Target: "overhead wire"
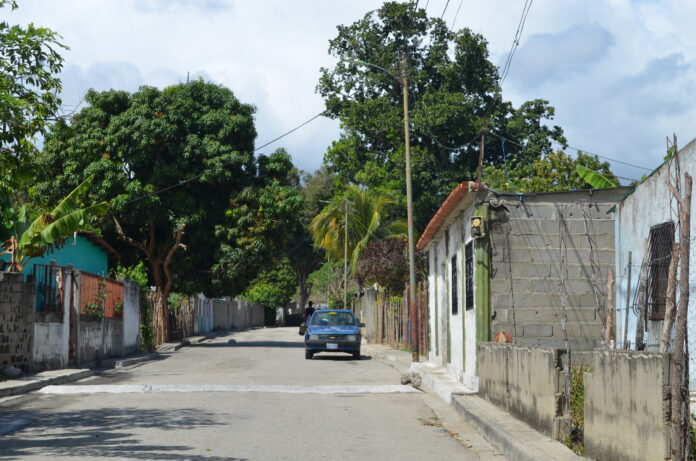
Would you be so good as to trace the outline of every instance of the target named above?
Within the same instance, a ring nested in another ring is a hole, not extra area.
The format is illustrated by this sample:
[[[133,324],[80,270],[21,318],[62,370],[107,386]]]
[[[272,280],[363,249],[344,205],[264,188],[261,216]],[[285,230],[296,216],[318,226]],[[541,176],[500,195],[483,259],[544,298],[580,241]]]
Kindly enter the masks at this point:
[[[453,30],[457,18],[461,8],[463,4],[463,0],[460,0],[460,2],[455,14],[454,18],[451,25],[450,30]]]
[[[500,85],[504,82],[509,72],[512,60],[518,47],[527,18],[533,2],[533,0],[525,0],[525,5],[524,3],[522,14],[518,23],[517,29],[509,52],[503,70],[500,75]]]
[[[487,129],[486,132],[492,135],[497,137],[501,140],[503,140],[510,143],[526,149],[527,147],[520,143],[509,139],[497,133]],[[597,154],[592,153],[573,148],[571,149],[591,155],[603,158],[609,158],[605,157],[602,157]],[[615,175],[617,178],[632,181],[637,181],[636,179],[622,176]],[[560,145],[563,147],[571,147],[569,146],[565,146],[557,141],[551,139],[551,141]],[[536,152],[542,155],[544,154],[541,152]],[[616,161],[619,163],[624,163],[622,162]],[[635,167],[642,168],[637,166]],[[632,165],[630,166],[636,166]]]
[[[135,198],[124,203],[125,206],[135,202],[154,196],[175,188],[180,187],[203,177],[208,172],[202,172],[192,177],[181,181],[158,190]],[[273,143],[285,137],[303,127],[326,113],[326,111],[324,110],[297,126],[275,138],[255,148],[251,153],[255,153]],[[224,162],[223,166],[227,164]]]
[[[448,7],[450,0],[447,0],[441,16],[440,19],[442,20]]]

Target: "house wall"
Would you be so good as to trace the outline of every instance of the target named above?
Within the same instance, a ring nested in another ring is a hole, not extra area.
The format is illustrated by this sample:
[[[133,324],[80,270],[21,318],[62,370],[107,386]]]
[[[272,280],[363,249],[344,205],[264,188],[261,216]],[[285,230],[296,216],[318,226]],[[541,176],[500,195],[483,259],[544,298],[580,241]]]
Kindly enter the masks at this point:
[[[490,225],[491,251],[492,334],[506,331],[519,345],[565,348],[564,330],[562,325],[563,305],[561,282],[565,277],[568,346],[575,351],[590,350],[600,344],[603,333],[600,315],[604,314],[608,271],[614,267],[614,216],[607,211],[626,193],[626,188],[527,195],[520,198],[509,194],[499,198],[500,202],[493,201]],[[562,243],[567,251],[561,251]]]
[[[449,223],[430,246],[428,254],[429,272],[429,312],[430,340],[429,361],[447,368],[448,372],[465,383],[475,388],[476,366],[476,316],[475,309],[466,310],[465,299],[466,276],[465,269],[465,245],[471,240],[469,223],[474,209],[469,208],[458,213]],[[452,257],[456,257],[457,273],[456,281],[452,277]],[[452,313],[452,296],[456,289],[457,313]]]
[[[0,368],[10,365],[20,368],[24,371],[29,371],[33,368],[34,312],[34,283],[24,283],[22,273],[8,273],[0,272]]]
[[[645,246],[650,234],[650,227],[670,221],[677,223],[678,219],[674,210],[676,206],[666,185],[669,172],[666,164],[636,187],[634,192],[616,206],[616,250],[615,261],[617,273],[622,277],[617,277],[616,292],[616,341],[618,347],[624,348],[624,331],[628,332],[627,339],[631,346],[635,344],[637,316],[633,309],[629,309],[627,322],[625,306],[628,297],[629,306],[634,306],[636,292],[638,288],[641,267],[645,260]],[[696,175],[696,139],[678,152],[681,172]],[[659,350],[659,342],[663,322],[648,320],[644,340],[649,351]],[[691,295],[689,302],[688,317],[689,350],[696,348],[696,296]],[[690,388],[696,388],[696,354],[691,354],[690,359]],[[628,252],[632,252],[632,274],[630,288],[627,280]],[[690,261],[696,261],[696,246],[692,240],[690,251]],[[690,286],[696,284],[696,271],[692,268],[690,272]],[[696,201],[692,201],[691,214],[696,213]],[[692,236],[695,229],[692,218]],[[678,234],[675,241],[679,241]],[[683,191],[683,178],[681,186]]]
[[[82,235],[78,235],[76,239],[72,237],[68,238],[64,246],[55,249],[49,252],[42,257],[32,258],[23,270],[24,277],[33,274],[33,265],[49,265],[51,261],[56,261],[56,265],[63,266],[73,265],[75,269],[106,276],[108,271],[108,254],[103,250],[95,245]],[[2,255],[0,260],[9,261],[9,255]]]

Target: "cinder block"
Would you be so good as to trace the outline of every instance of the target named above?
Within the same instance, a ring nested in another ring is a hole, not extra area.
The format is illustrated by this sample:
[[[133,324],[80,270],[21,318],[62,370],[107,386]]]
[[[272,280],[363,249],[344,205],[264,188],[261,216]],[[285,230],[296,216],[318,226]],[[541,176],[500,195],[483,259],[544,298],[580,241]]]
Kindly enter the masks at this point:
[[[524,337],[551,337],[553,334],[553,325],[549,324],[524,324]]]
[[[596,338],[602,336],[602,325],[598,322],[570,322],[570,318],[567,327],[567,333],[569,338]],[[553,336],[561,338],[564,336],[562,325],[560,323],[553,326]]]

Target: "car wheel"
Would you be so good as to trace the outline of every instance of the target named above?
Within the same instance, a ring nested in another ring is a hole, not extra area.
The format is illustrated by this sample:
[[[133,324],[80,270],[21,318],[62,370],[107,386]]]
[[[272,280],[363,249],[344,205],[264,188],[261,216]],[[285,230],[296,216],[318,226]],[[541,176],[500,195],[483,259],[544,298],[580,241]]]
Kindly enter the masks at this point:
[[[358,360],[360,360],[361,356],[361,354],[360,350],[356,351],[355,351],[351,354],[353,355],[353,359]]]
[[[314,354],[313,352],[307,349],[305,349],[305,358],[308,359],[312,359]]]

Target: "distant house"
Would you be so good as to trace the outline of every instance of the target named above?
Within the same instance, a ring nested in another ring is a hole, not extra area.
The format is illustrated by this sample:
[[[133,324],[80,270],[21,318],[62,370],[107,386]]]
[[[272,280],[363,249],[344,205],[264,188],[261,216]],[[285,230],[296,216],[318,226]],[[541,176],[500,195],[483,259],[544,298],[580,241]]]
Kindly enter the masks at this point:
[[[676,205],[667,186],[669,176],[675,177],[675,163],[664,163],[626,196],[621,198],[616,207],[616,272],[624,275],[616,286],[616,304],[619,309],[616,314],[616,343],[619,348],[636,348],[638,320],[639,313],[643,314],[643,342],[637,347],[650,351],[658,351],[665,313],[668,269],[672,250],[679,241],[678,220]],[[693,140],[676,154],[680,169],[680,186],[683,191],[683,173],[696,174],[696,140]],[[696,297],[692,287],[688,310],[688,326],[689,350],[693,351],[696,346]],[[692,236],[690,256],[690,284],[693,288],[696,271],[694,267],[696,255],[696,243]],[[690,368],[690,388],[696,388],[696,367],[692,361]],[[645,294],[642,298],[638,296],[642,272],[644,270]],[[693,237],[695,230],[693,216],[696,211],[694,199],[691,209],[692,219],[691,231]]]
[[[445,367],[450,374],[473,389],[477,388],[477,343],[492,340],[495,335],[521,345],[569,348],[576,351],[591,350],[601,342],[608,270],[614,268],[614,217],[607,211],[629,190],[621,187],[601,190],[519,194],[497,192],[475,182],[464,182],[454,189],[431,220],[418,242],[418,249],[427,251],[429,264],[429,313],[430,347],[427,359],[435,365]]]
[[[49,265],[53,260],[57,266],[73,265],[75,269],[106,276],[109,268],[109,260],[116,261],[120,258],[116,250],[103,239],[90,232],[79,232],[68,238],[62,245],[48,252],[42,257],[31,259],[23,271],[26,276],[33,274],[35,265]],[[9,255],[0,256],[0,263],[10,261]]]

